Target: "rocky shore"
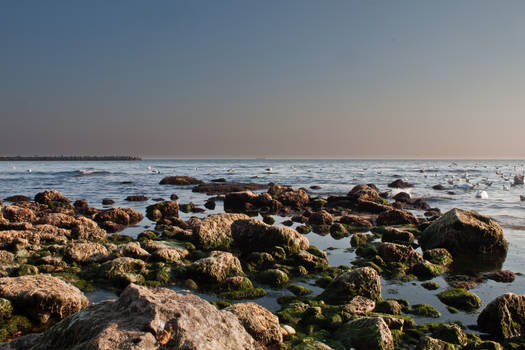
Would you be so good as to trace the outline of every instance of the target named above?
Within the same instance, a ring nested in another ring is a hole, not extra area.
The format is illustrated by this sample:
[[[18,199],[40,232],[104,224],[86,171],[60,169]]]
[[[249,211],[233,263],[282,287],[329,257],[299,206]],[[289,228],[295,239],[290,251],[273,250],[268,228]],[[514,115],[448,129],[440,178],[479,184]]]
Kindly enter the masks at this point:
[[[483,305],[481,298],[469,289],[487,279],[508,283],[514,280],[514,272],[500,270],[509,246],[497,221],[473,211],[454,209],[442,214],[439,208],[431,208],[425,201],[401,192],[391,198],[373,184],[356,185],[344,196],[316,197],[306,189],[273,184],[229,183],[223,179],[206,183],[187,176],[174,176],[161,180],[160,185],[193,186],[193,190],[210,196],[203,207],[215,209],[215,202],[223,201],[225,213],[206,216],[204,209],[192,204],[178,204],[176,195],[169,201],[160,200],[146,208],[146,217],[155,223],[154,229],[144,231],[135,238],[119,233],[143,220],[144,215],[132,209],[115,207],[100,209],[81,199],[74,201],[53,190],[37,193],[34,198],[12,196],[1,203],[0,228],[0,343],[0,349],[296,349],[304,350],[387,349],[525,349],[525,296],[508,292]],[[426,304],[411,304],[402,298],[383,299],[381,278],[405,283],[422,282],[421,293],[436,293],[435,276],[443,276],[449,286],[435,298],[454,313],[481,311],[475,327],[467,327],[459,322],[417,323],[412,316],[441,317],[436,307]],[[346,240],[358,257],[347,266],[329,266],[327,252],[310,244],[309,232]],[[271,287],[292,292],[277,299],[281,309],[273,313],[256,303]],[[116,292],[118,299],[90,304],[84,294],[101,288]],[[457,273],[457,265],[466,263],[491,267],[485,273]],[[322,292],[315,296],[303,281],[312,281]],[[398,180],[390,184],[391,188],[410,188],[410,184]],[[212,303],[202,299],[196,292],[214,296]],[[197,214],[186,220],[179,218],[179,212]],[[275,225],[275,216],[287,218],[282,225]],[[425,213],[420,216],[413,215],[414,208]],[[132,195],[129,201],[142,200]]]

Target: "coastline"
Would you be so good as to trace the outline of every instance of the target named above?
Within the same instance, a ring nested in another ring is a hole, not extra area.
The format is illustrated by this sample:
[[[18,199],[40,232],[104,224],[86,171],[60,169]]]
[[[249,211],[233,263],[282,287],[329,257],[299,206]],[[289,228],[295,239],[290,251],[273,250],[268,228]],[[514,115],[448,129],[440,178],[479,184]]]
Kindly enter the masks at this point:
[[[0,156],[0,161],[139,161],[143,159],[136,156]]]

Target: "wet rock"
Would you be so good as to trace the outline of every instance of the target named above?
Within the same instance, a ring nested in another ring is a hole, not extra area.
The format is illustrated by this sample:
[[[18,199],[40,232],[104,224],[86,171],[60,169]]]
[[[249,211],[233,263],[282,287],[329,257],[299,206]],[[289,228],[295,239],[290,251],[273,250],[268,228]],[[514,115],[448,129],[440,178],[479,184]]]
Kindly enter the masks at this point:
[[[212,251],[209,257],[198,260],[190,265],[189,268],[192,277],[209,283],[214,281],[219,283],[229,277],[243,275],[243,271],[239,260],[234,256],[231,253],[219,251]]]
[[[502,229],[497,222],[490,218],[473,211],[468,211],[457,209],[452,209],[440,218],[433,221],[431,225],[425,229],[419,241],[424,250],[435,248],[446,248],[453,256],[460,255],[471,255],[500,256],[506,254],[508,244],[504,237]]]
[[[468,339],[467,336],[459,325],[452,323],[450,324],[442,324],[432,330],[432,337],[442,340],[446,342],[463,346],[467,344]]]
[[[322,210],[311,214],[313,215],[311,215],[308,219],[308,223],[311,225],[328,225],[332,224],[333,220],[333,216],[328,212],[324,210]]]
[[[112,350],[117,349],[151,350],[170,349],[231,350],[262,350],[253,337],[248,334],[235,315],[226,311],[221,311],[204,300],[194,295],[182,295],[168,289],[161,288],[152,290],[135,285],[131,285],[123,291],[118,300],[95,304],[56,325],[45,333],[19,338],[3,347],[7,349],[17,349],[37,350],[52,349],[58,350],[79,349]]]
[[[372,223],[368,220],[364,218],[357,215],[356,215],[347,214],[340,217],[339,222],[348,226],[349,230],[367,230],[373,227]]]
[[[0,321],[7,319],[11,317],[13,311],[13,307],[11,302],[9,300],[2,298],[0,298]]]
[[[36,216],[32,209],[20,207],[16,205],[9,205],[3,208],[3,216],[8,220],[12,222],[31,222],[36,220]]]
[[[383,203],[383,198],[379,194],[377,187],[373,185],[366,185],[363,184],[359,185],[355,185],[352,189],[347,195],[348,198],[356,203],[359,200],[364,201],[368,201],[378,203]]]
[[[279,269],[269,269],[260,273],[258,277],[261,282],[269,285],[273,287],[281,287],[285,286],[289,279],[288,275],[283,271]]]
[[[381,284],[379,275],[375,269],[368,267],[364,267],[343,273],[338,276],[327,286],[325,290],[320,296],[321,299],[330,304],[344,304],[349,302],[356,296],[362,296],[376,301],[381,298]]]
[[[176,201],[164,201],[166,202],[161,202],[151,205],[146,208],[146,214],[147,218],[153,221],[158,221],[162,219],[168,218],[178,218],[179,206]]]
[[[323,251],[319,250],[314,251],[311,247],[308,251],[301,250],[297,254],[292,257],[296,261],[297,265],[304,266],[307,270],[312,271],[319,269],[322,269],[328,266],[328,258],[327,254]],[[311,253],[312,251],[316,254]]]
[[[442,266],[427,261],[423,261],[415,264],[412,268],[412,273],[420,279],[430,279],[438,276],[444,273],[446,269]]]
[[[115,203],[116,202],[112,199],[108,198],[104,198],[103,200],[102,198],[102,204],[105,205],[111,205]]]
[[[152,260],[157,261],[169,263],[181,263],[184,258],[189,254],[187,250],[174,247],[167,247],[154,250],[151,256]]]
[[[392,243],[381,243],[378,248],[378,253],[381,258],[388,263],[401,263],[406,264],[410,266],[418,263],[423,261],[422,256],[410,246],[408,246]]]
[[[107,237],[107,232],[101,228],[99,226],[95,221],[85,217],[79,216],[71,226],[71,237],[76,239],[94,241],[104,241]]]
[[[443,266],[449,266],[453,261],[452,255],[445,249],[443,248],[434,248],[436,249],[425,250],[423,253],[423,258],[426,260],[430,261],[431,263]]]
[[[419,316],[435,318],[437,318],[441,317],[441,313],[433,307],[431,305],[425,304],[414,304],[408,311],[408,313],[413,314]]]
[[[360,296],[355,296],[349,303],[344,306],[343,310],[351,314],[360,315],[368,313],[373,311],[376,306],[376,302],[370,299]]]
[[[403,181],[404,180],[398,179],[392,182],[393,183],[388,184],[388,187],[393,188],[409,188],[413,187],[413,185]]]
[[[400,244],[408,245],[413,243],[415,239],[414,235],[410,232],[405,230],[401,230],[396,228],[390,227],[386,227],[382,232],[382,236],[381,238],[382,242],[388,242]]]
[[[275,199],[284,205],[294,208],[303,208],[309,203],[310,199],[306,190],[293,188],[289,186],[283,186],[276,184],[272,184],[268,190],[268,193]]]
[[[509,283],[513,282],[515,278],[515,274],[512,271],[508,270],[501,270],[487,275],[487,278],[493,280],[497,282]]]
[[[143,249],[138,242],[129,242],[118,247],[117,254],[120,257],[127,257],[139,259],[147,259],[150,255],[151,254],[144,249]]]
[[[46,190],[46,191],[38,193],[34,198],[34,202],[47,205],[51,207],[55,205],[60,204],[66,205],[70,204],[70,200],[61,193],[59,191],[53,190]]]
[[[401,303],[395,300],[383,300],[385,301],[378,302],[374,310],[375,312],[393,315],[400,315],[403,311],[404,307]]]
[[[347,348],[354,348],[358,350],[394,350],[394,342],[392,334],[389,328],[383,319],[379,317],[365,317],[350,321],[341,326],[334,334],[334,338],[338,340]]]
[[[205,208],[210,210],[214,210],[216,208],[216,204],[214,200],[207,200],[204,205]]]
[[[31,201],[31,198],[28,197],[23,195],[12,195],[14,196],[10,196],[4,199],[6,201],[15,203],[20,202],[27,202]]]
[[[80,290],[58,278],[49,275],[39,274],[39,275],[15,277],[10,277],[0,278],[0,297],[7,299],[13,304],[16,309],[22,311],[35,320],[41,323],[45,323],[51,318],[58,320],[62,319],[87,307],[88,303],[87,299]]]
[[[443,185],[440,184],[432,186],[432,189],[441,191],[446,189]]]
[[[458,347],[452,344],[445,342],[444,341],[427,336],[424,336],[420,338],[420,339],[416,349],[419,350],[458,350]]]
[[[368,213],[379,214],[393,209],[393,207],[389,205],[382,204],[371,201],[365,200],[358,200],[355,204],[355,210],[360,211],[358,212]]]
[[[403,225],[412,224],[414,225],[418,223],[418,221],[412,213],[396,209],[393,209],[380,213],[377,219],[377,224],[386,226],[391,225]]]
[[[100,212],[96,215],[94,219],[101,227],[105,229],[109,232],[116,232],[122,230],[129,225],[135,225],[143,219],[143,215],[130,208],[111,208]]]
[[[228,247],[233,240],[231,228],[232,223],[237,220],[250,220],[249,216],[242,214],[231,214],[228,213],[222,214],[211,215],[206,218],[198,225],[193,228],[193,232],[192,241],[200,248],[207,250],[223,247]]]
[[[106,247],[99,243],[85,242],[72,242],[67,245],[65,254],[66,258],[77,263],[84,264],[96,262],[97,263],[105,261],[109,259],[109,253]]]
[[[204,182],[200,180],[198,180],[190,176],[169,176],[162,179],[159,184],[164,185],[177,185],[182,186],[193,185],[204,184]]]
[[[400,192],[393,197],[392,197],[393,199],[399,202],[403,202],[406,203],[410,202],[411,198],[409,194],[405,192]]]
[[[102,269],[105,273],[106,278],[120,286],[125,286],[131,283],[143,282],[145,278],[141,275],[146,272],[146,265],[144,261],[127,257],[120,257],[113,260],[107,262],[102,265]]]
[[[291,228],[279,226],[271,226],[257,220],[237,220],[231,226],[232,236],[234,240],[232,244],[241,249],[245,254],[254,251],[262,251],[271,252],[275,246],[279,246],[283,247],[288,255],[296,254],[301,250],[306,250],[310,247],[308,239],[295,230]]]
[[[252,335],[255,340],[267,346],[269,345],[282,343],[283,340],[278,317],[263,307],[253,302],[246,303],[239,303],[226,308],[224,311],[233,313],[239,320],[249,334]]]
[[[148,199],[149,198],[143,195],[130,195],[125,198],[126,201],[135,201],[133,202],[147,201]]]
[[[489,333],[498,338],[507,338],[523,336],[525,332],[525,295],[517,295],[513,293],[506,293],[491,301],[479,315],[478,317],[477,324],[482,331]]]
[[[445,304],[456,308],[462,310],[469,311],[473,311],[481,306],[481,299],[476,294],[472,293],[465,289],[461,288],[453,288],[438,294],[438,298]]]
[[[191,190],[194,192],[205,193],[208,195],[226,194],[229,193],[234,192],[253,191],[267,189],[268,185],[252,183],[226,182],[222,183],[217,183],[201,184],[195,187]]]

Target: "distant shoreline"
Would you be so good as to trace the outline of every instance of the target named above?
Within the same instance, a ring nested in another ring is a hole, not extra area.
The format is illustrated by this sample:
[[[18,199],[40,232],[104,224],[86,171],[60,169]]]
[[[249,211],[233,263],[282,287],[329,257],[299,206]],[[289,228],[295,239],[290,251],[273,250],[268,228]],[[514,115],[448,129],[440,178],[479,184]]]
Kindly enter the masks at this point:
[[[143,159],[136,156],[0,156],[0,161],[139,161]]]

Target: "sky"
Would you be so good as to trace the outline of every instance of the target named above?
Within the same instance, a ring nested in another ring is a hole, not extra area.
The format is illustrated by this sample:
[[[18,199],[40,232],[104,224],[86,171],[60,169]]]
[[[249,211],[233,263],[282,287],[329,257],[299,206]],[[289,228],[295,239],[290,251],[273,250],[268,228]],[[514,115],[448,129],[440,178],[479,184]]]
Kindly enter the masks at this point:
[[[0,2],[0,155],[139,155],[145,157],[186,158],[232,158],[255,157],[300,158],[525,158],[525,1],[449,0],[432,1],[316,0],[215,1],[185,0],[44,1],[6,0]]]

